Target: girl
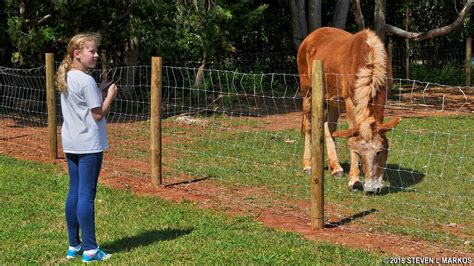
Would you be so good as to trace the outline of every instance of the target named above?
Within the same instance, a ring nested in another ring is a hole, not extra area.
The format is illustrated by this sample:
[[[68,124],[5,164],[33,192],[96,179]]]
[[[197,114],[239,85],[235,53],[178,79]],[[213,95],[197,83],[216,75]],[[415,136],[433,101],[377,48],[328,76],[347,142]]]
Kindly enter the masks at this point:
[[[66,201],[65,212],[68,230],[69,246],[67,253],[67,259],[72,259],[83,250],[82,258],[83,262],[98,261],[108,259],[112,256],[101,249],[96,243],[95,232],[95,222],[94,203],[99,173],[101,168],[104,150],[108,149],[105,124],[105,117],[117,95],[118,88],[114,85],[110,87],[104,99],[93,77],[87,71],[95,67],[99,57],[97,49],[100,41],[100,35],[93,33],[75,35],[68,44],[67,53],[58,70],[56,77],[56,86],[61,95],[61,106],[63,117],[63,123],[61,131],[63,150],[67,159],[69,176],[70,177],[69,190]],[[79,236],[79,228],[82,235],[82,244]]]

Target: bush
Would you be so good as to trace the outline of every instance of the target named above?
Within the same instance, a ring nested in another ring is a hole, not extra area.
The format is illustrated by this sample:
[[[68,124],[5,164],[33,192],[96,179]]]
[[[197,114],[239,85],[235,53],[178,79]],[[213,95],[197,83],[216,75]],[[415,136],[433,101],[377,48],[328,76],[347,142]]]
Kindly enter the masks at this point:
[[[464,85],[465,79],[465,70],[464,65],[460,65],[451,63],[445,65],[441,68],[436,68],[424,65],[411,64],[410,71],[410,79],[432,82],[447,85]],[[474,70],[471,74],[471,81],[474,77]]]

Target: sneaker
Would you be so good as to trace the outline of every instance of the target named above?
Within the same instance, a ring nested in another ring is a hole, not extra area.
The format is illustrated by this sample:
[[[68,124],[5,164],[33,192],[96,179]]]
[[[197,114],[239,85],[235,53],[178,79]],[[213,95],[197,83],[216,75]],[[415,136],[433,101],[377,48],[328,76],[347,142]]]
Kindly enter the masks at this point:
[[[81,252],[83,251],[82,246],[82,245],[77,246],[80,248],[76,248],[69,246],[67,253],[67,257],[66,257],[68,260],[73,259]]]
[[[89,255],[84,252],[82,256],[82,262],[86,262],[87,263],[95,261],[100,261],[109,259],[112,255],[107,253],[103,250],[98,247],[97,250],[97,252],[93,255]]]

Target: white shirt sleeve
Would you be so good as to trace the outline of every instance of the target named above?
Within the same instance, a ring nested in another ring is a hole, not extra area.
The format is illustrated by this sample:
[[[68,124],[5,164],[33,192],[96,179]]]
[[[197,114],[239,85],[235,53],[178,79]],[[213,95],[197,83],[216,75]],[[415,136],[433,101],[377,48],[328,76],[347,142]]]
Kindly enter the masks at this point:
[[[97,85],[95,84],[90,84],[84,87],[84,97],[87,105],[89,109],[91,109],[102,106],[102,97],[100,93],[100,91]]]

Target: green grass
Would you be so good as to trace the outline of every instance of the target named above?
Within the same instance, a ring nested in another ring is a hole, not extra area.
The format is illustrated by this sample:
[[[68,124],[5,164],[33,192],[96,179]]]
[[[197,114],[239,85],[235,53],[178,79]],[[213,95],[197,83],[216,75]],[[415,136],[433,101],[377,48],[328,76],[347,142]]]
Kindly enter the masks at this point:
[[[368,210],[378,210],[352,222],[358,229],[402,234],[455,249],[465,249],[464,242],[472,240],[474,233],[472,224],[474,204],[474,193],[472,176],[474,172],[474,150],[470,129],[474,128],[472,116],[460,116],[420,118],[404,118],[396,129],[388,134],[390,149],[385,178],[387,187],[381,195],[367,197],[362,193],[349,192],[346,187],[349,157],[346,140],[337,139],[337,147],[340,159],[346,171],[346,176],[341,179],[331,177],[326,170],[325,190],[326,200],[330,209],[328,215],[337,221]],[[164,135],[172,135],[176,132],[186,132],[186,135],[171,145],[172,149],[165,146],[165,157],[177,153],[176,159],[168,167],[195,177],[205,176],[229,186],[237,185],[264,188],[274,192],[272,196],[284,199],[309,199],[308,177],[302,173],[303,139],[298,129],[275,131],[261,130],[267,125],[250,120],[248,123],[243,119],[218,116],[211,118],[205,118],[209,123],[195,131],[182,128],[178,125],[164,128]],[[269,200],[264,196],[260,196],[260,201]],[[455,230],[447,227],[455,223]],[[242,125],[246,126],[240,130],[234,129]],[[467,249],[473,250],[472,245]]]
[[[321,244],[309,241],[298,235],[265,228],[260,224],[245,216],[230,217],[227,215],[196,208],[190,201],[179,204],[166,202],[154,197],[139,197],[124,191],[113,190],[99,186],[96,202],[96,227],[99,244],[107,250],[114,253],[111,263],[136,264],[236,264],[340,264],[344,263],[359,264],[369,264],[380,263],[381,259],[378,255],[328,244]],[[67,246],[67,234],[63,210],[68,182],[68,176],[57,166],[13,159],[0,155],[0,204],[3,216],[0,222],[0,264],[65,263],[65,253]]]

